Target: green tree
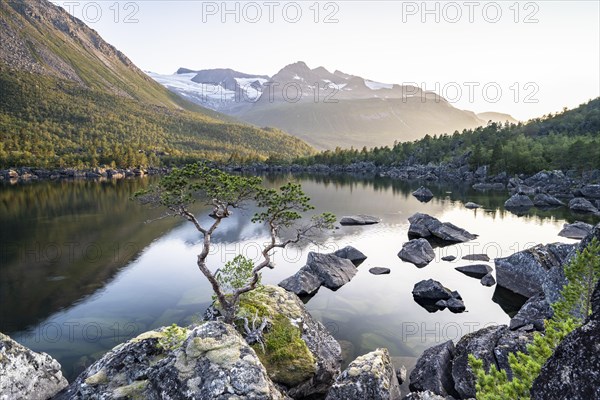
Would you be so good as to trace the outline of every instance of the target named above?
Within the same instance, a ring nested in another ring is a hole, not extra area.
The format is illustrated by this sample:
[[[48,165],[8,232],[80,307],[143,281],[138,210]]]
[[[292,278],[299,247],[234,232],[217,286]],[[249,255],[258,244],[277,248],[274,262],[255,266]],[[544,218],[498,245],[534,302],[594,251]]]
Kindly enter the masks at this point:
[[[313,209],[309,199],[303,192],[299,184],[289,182],[278,190],[263,188],[261,178],[234,175],[197,163],[174,169],[169,175],[162,178],[158,184],[135,195],[141,202],[166,207],[171,215],[181,217],[192,224],[202,237],[202,249],[197,258],[197,265],[211,285],[226,322],[231,324],[235,321],[241,295],[254,290],[259,283],[261,271],[265,268],[273,268],[271,254],[274,249],[282,248],[310,237],[321,229],[331,229],[336,217],[328,213],[313,216],[308,224],[300,225],[303,213]],[[230,216],[233,209],[242,207],[253,199],[262,210],[254,215],[252,222],[263,223],[267,226],[270,239],[261,250],[262,261],[255,265],[245,257],[239,256],[214,273],[206,262],[212,246],[212,236],[223,220]],[[204,198],[213,209],[210,215],[213,219],[211,226],[203,226],[189,208],[199,198]],[[281,231],[284,227],[294,232],[284,240]]]

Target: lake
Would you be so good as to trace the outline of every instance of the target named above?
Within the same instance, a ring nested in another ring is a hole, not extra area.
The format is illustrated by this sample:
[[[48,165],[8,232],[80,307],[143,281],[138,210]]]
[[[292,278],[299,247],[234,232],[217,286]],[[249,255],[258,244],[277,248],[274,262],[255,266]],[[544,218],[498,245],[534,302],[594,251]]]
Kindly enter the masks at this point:
[[[198,321],[211,300],[211,289],[195,263],[201,240],[192,225],[171,217],[164,218],[160,210],[145,207],[129,199],[135,191],[147,186],[155,177],[109,182],[77,181],[45,182],[0,186],[0,330],[33,350],[47,352],[61,363],[66,377],[71,380],[110,348],[147,330],[174,323],[185,325]],[[319,240],[322,245],[306,244],[275,253],[276,268],[263,273],[263,283],[276,284],[304,265],[308,251],[332,251],[350,244],[369,256],[351,282],[335,292],[322,288],[306,305],[314,317],[325,324],[342,345],[345,365],[357,356],[379,347],[387,347],[396,362],[411,367],[424,349],[446,340],[456,339],[488,324],[506,324],[522,300],[497,290],[454,270],[458,266],[472,264],[459,258],[470,253],[486,253],[492,258],[505,256],[539,243],[575,242],[557,235],[565,222],[584,220],[590,223],[599,222],[571,214],[566,208],[550,211],[531,210],[527,215],[518,216],[505,211],[502,205],[508,196],[506,192],[477,192],[468,187],[427,184],[435,196],[429,203],[421,203],[410,194],[421,184],[374,178],[268,175],[264,185],[276,187],[291,179],[300,181],[318,213],[329,211],[337,215],[366,214],[381,218],[382,222],[373,226],[344,227],[323,233]],[[401,261],[396,255],[407,240],[408,219],[414,212],[423,212],[459,226],[480,236],[471,242],[435,249],[436,259],[423,269]],[[251,207],[238,211],[221,225],[214,238],[217,245],[209,260],[215,269],[239,253],[255,258],[267,235],[262,226],[250,223],[248,217],[256,211]],[[462,295],[468,312],[456,315],[447,310],[430,314],[413,300],[411,292],[415,283],[431,277]],[[391,274],[376,276],[368,272],[374,266],[391,268]],[[209,222],[208,209],[199,204],[195,211],[202,221]],[[468,210],[463,206],[468,200],[482,204],[484,209]],[[457,255],[455,262],[441,261],[444,255]]]

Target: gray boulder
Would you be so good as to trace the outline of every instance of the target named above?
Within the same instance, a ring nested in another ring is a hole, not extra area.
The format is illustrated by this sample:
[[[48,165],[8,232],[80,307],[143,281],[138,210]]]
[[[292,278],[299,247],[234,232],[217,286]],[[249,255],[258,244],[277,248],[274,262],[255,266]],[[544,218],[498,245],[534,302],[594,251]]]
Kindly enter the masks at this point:
[[[480,261],[489,262],[490,260],[489,256],[486,254],[470,254],[462,257],[462,259],[472,261]]]
[[[401,260],[412,263],[420,268],[427,265],[435,258],[435,254],[431,245],[426,239],[413,239],[403,245],[402,250],[398,254],[398,256]]]
[[[452,255],[447,255],[449,256],[445,256],[441,258],[444,261],[450,262],[455,260],[456,258],[456,256]]]
[[[284,397],[269,378],[265,369],[254,351],[232,326],[217,321],[204,323],[191,329],[182,328],[182,341],[168,350],[159,344],[166,336],[164,329],[150,331],[112,349],[80,375],[67,389],[56,397],[57,400],[131,398],[142,398],[150,400],[158,400],[167,398],[188,399],[228,399],[235,397],[262,399],[283,399]]]
[[[356,215],[352,216],[343,216],[339,222],[343,226],[362,225],[370,225],[379,223],[380,219],[372,216],[364,215]]]
[[[546,245],[538,245],[529,249],[518,252],[508,257],[495,259],[496,277],[498,285],[513,292],[529,298],[543,291],[550,301],[554,301],[565,282],[562,270],[562,266],[569,256],[575,245],[555,243]]]
[[[487,275],[492,272],[492,268],[490,266],[483,264],[476,264],[472,265],[464,266],[454,268],[458,271],[466,275],[474,278],[481,279]]]
[[[357,249],[352,246],[347,246],[334,252],[333,254],[341,258],[350,260],[352,262],[357,266],[367,259],[366,255]]]
[[[577,400],[600,399],[600,352],[598,348],[600,341],[600,282],[596,288],[593,298],[593,314],[584,325],[572,332],[558,345],[553,354],[544,365],[531,390],[531,400]]]
[[[427,202],[431,200],[434,196],[432,192],[427,188],[423,186],[422,186],[416,190],[412,193],[412,195],[422,202]]]
[[[480,282],[483,286],[490,287],[496,284],[496,281],[492,273],[488,273],[482,278],[481,278]]]
[[[472,202],[468,202],[463,206],[468,209],[474,209],[481,208],[482,206],[476,203]]]
[[[409,218],[410,224],[408,234],[410,238],[424,238],[430,240],[436,240],[448,243],[457,243],[464,242],[475,239],[477,235],[472,234],[461,228],[447,222],[443,223],[431,216],[421,213],[416,213]]]
[[[432,347],[426,350],[417,361],[416,365],[410,375],[409,388],[412,392],[422,392],[429,391],[437,395],[445,396],[450,395],[455,396],[454,383],[452,375],[452,362],[455,352],[455,348],[454,344],[451,340],[446,342]]]
[[[520,210],[524,211],[534,206],[534,204],[528,196],[524,194],[518,193],[512,196],[504,203],[504,207],[508,210]]]
[[[339,257],[334,254],[325,254],[310,252],[307,258],[307,264],[303,267],[295,274],[281,281],[278,285],[300,296],[311,295],[317,291],[320,286],[324,286],[335,291],[350,281],[356,274],[356,266],[348,259]]]
[[[461,313],[465,311],[466,309],[465,305],[463,301],[463,300],[456,298],[452,298],[446,301],[446,305],[447,309],[453,313]]]
[[[430,391],[427,391],[423,392],[412,392],[405,396],[403,400],[453,400],[453,398],[451,397],[446,397],[438,395]]]
[[[544,321],[552,317],[553,311],[550,305],[543,294],[538,294],[528,299],[515,316],[510,320],[509,328],[512,330],[522,329],[529,326],[538,331],[543,332],[545,328],[544,325]]]
[[[391,361],[388,350],[384,348],[379,348],[374,351],[357,358],[349,364],[348,368],[339,375],[327,395],[326,400],[341,400],[358,399],[381,400],[401,400],[400,386],[397,379],[394,367]]]
[[[562,230],[557,234],[560,236],[573,239],[577,239],[579,240],[584,238],[592,232],[593,226],[589,224],[579,221],[577,221],[571,224],[564,224]]]
[[[539,208],[551,208],[563,206],[565,205],[563,202],[555,197],[545,193],[536,194],[533,200],[534,205]]]
[[[441,300],[447,300],[453,297],[452,295],[452,291],[445,287],[439,282],[432,279],[424,280],[415,284],[412,293],[414,298],[436,301]]]
[[[52,397],[69,384],[62,375],[60,363],[45,353],[37,353],[19,344],[4,334],[0,333],[0,399],[13,400],[45,400]]]
[[[580,213],[598,213],[598,209],[588,200],[580,197],[576,197],[569,201],[569,209],[575,212]]]
[[[390,274],[391,270],[389,268],[381,267],[374,267],[369,269],[369,272],[374,275],[377,275]]]
[[[587,198],[598,199],[600,199],[600,184],[589,184],[591,185],[586,185],[580,189],[583,196]]]

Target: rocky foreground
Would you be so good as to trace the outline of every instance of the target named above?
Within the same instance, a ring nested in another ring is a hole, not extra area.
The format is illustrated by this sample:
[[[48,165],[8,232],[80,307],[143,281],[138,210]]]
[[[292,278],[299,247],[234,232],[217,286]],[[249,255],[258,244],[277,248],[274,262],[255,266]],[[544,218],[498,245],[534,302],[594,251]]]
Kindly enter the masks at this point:
[[[35,353],[4,336],[0,335],[0,399],[236,399],[317,399],[432,400],[471,399],[475,397],[475,378],[468,364],[468,355],[472,354],[483,361],[486,367],[494,366],[512,376],[508,361],[510,352],[525,351],[535,331],[544,332],[544,320],[552,316],[551,305],[564,281],[563,266],[595,237],[600,239],[600,223],[577,245],[553,244],[535,247],[495,261],[498,285],[521,295],[528,299],[508,325],[489,326],[464,336],[456,343],[449,341],[430,348],[420,357],[409,379],[410,393],[401,394],[398,376],[387,349],[379,348],[352,361],[346,369],[341,371],[341,347],[321,323],[312,318],[296,294],[276,286],[265,286],[243,301],[241,306],[247,313],[236,327],[219,322],[218,309],[212,309],[204,322],[188,327],[165,327],[144,333],[114,348],[84,371],[74,382],[68,384],[60,372],[60,365],[48,355]],[[584,400],[600,398],[600,282],[593,295],[593,313],[582,326],[567,336],[544,366],[531,391],[531,398],[536,400],[555,399]],[[317,255],[310,256],[307,265],[320,281],[352,278],[346,273],[367,256],[348,246],[332,255],[322,255],[324,268],[316,272],[311,269],[320,265]],[[460,300],[460,295],[445,288],[437,281],[415,285],[415,296],[445,301],[448,308],[452,300]],[[483,255],[474,255],[471,259],[480,260]]]

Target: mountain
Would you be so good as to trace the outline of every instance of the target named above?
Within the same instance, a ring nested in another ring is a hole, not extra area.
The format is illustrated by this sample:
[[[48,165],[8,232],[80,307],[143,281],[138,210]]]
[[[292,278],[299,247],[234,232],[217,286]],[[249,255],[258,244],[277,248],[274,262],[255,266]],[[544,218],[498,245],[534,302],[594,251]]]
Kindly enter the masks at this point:
[[[478,113],[477,116],[480,119],[484,121],[490,121],[500,123],[505,123],[507,120],[509,123],[513,123],[515,124],[519,122],[519,121],[512,117],[511,115],[503,113],[493,112],[486,112],[482,113]]]
[[[505,118],[510,121],[515,121],[509,115],[490,113],[479,116],[472,112],[458,109],[433,92],[425,92],[416,86],[381,83],[339,71],[330,72],[323,67],[311,69],[303,62],[296,62],[285,67],[267,80],[264,76],[250,75],[241,85],[242,73],[229,70],[204,70],[201,76],[193,75],[194,71],[182,68],[174,75],[150,75],[156,80],[170,89],[196,103],[228,114],[258,126],[273,126],[284,130],[321,149],[329,149],[337,147],[366,147],[390,145],[397,141],[409,141],[421,138],[427,134],[434,134],[486,125],[489,119]],[[231,71],[236,83],[211,75],[211,71]],[[246,95],[249,90],[254,95]]]
[[[22,165],[39,166],[88,166],[113,163],[122,166],[143,165],[185,161],[200,158],[265,158],[272,154],[295,156],[312,152],[310,146],[278,130],[258,129],[188,101],[164,88],[139,69],[122,53],[106,42],[94,31],[59,7],[46,0],[0,1],[0,85],[2,92],[0,99],[0,166]]]

